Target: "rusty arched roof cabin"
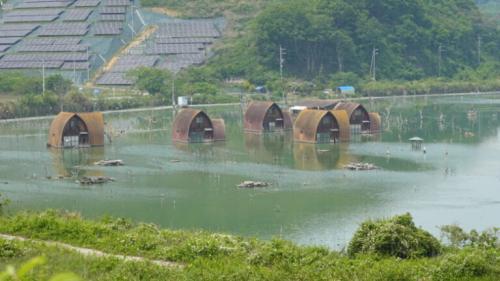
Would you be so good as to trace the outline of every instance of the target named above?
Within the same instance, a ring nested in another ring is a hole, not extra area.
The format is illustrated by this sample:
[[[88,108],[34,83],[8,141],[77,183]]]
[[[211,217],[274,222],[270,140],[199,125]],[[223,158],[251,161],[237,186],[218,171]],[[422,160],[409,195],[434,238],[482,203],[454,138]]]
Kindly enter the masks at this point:
[[[345,110],[349,117],[349,122],[351,126],[360,128],[356,129],[361,132],[369,132],[371,128],[370,125],[370,117],[368,112],[363,105],[358,103],[346,102],[339,102],[334,109],[337,110]]]
[[[203,111],[191,108],[183,108],[176,116],[173,125],[172,138],[174,142],[193,143],[201,143],[219,141],[225,140],[225,124],[223,119],[212,119]]]
[[[80,147],[103,146],[104,144],[104,121],[103,114],[99,112],[85,113],[61,112],[53,120],[50,127],[47,146],[58,148]]]
[[[294,123],[294,141],[298,142],[315,143],[335,143],[348,140],[350,136],[349,120],[346,111],[313,110],[308,109],[301,111]]]
[[[244,128],[245,132],[256,133],[260,134],[265,132],[282,131],[291,130],[293,126],[292,123],[291,118],[288,112],[283,112],[277,104],[273,102],[251,102],[248,107],[245,113],[244,118]]]

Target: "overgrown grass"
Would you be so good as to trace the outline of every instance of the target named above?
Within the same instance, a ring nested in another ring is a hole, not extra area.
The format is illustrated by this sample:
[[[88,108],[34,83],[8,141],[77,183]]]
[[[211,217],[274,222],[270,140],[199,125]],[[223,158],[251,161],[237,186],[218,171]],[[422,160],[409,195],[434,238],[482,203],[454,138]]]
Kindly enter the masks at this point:
[[[43,254],[47,256],[48,263],[41,269],[42,276],[50,276],[56,272],[71,271],[88,280],[493,280],[500,280],[500,250],[497,246],[454,248],[445,247],[440,255],[430,258],[416,258],[404,259],[374,254],[359,254],[353,257],[321,247],[311,247],[299,246],[291,242],[277,239],[268,242],[252,239],[214,233],[164,230],[149,224],[134,225],[125,220],[107,218],[97,221],[86,220],[74,213],[51,211],[40,213],[24,213],[0,217],[0,233],[5,233],[44,240],[60,241],[74,245],[97,249],[109,253],[133,255],[149,258],[180,262],[186,265],[182,270],[169,270],[147,263],[127,263],[111,259],[98,259],[80,256],[63,250],[16,242],[7,246],[0,245],[0,253],[11,253],[0,257],[0,272],[4,264],[19,264],[34,256]]]

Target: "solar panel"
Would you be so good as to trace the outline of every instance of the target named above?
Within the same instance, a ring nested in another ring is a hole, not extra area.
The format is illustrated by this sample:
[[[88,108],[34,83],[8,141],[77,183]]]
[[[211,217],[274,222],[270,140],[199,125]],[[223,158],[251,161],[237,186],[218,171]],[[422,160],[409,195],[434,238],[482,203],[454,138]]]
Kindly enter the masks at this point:
[[[47,24],[43,26],[43,29],[84,29],[88,28],[90,24],[85,22],[86,23],[55,23]]]
[[[203,63],[206,59],[207,58],[204,53],[200,53],[198,54],[181,54],[170,56],[167,59],[171,61],[178,62],[188,62],[194,64],[199,64]]]
[[[54,0],[23,0],[22,2],[28,3],[39,2],[60,2],[62,1]]]
[[[4,31],[19,30],[31,30],[31,31],[35,29],[40,25],[37,24],[2,24],[4,25],[0,25],[0,31]]]
[[[41,16],[12,16],[6,17],[3,19],[4,23],[15,23],[34,22],[50,22],[55,20],[60,16],[56,15],[43,15]]]
[[[15,7],[18,9],[26,9],[45,8],[63,8],[68,6],[73,2],[63,1],[57,1],[52,2],[26,2],[22,3]]]
[[[126,12],[126,8],[124,7],[104,7],[100,9],[100,14],[125,14]]]
[[[74,70],[72,69],[79,70],[86,70],[90,68],[90,64],[87,62],[66,62],[62,65],[61,69],[66,70]]]
[[[99,21],[125,21],[125,15],[123,14],[100,14],[98,18]]]
[[[202,44],[154,44],[154,45],[147,47],[145,51],[146,54],[158,55],[163,54],[194,54],[203,53],[204,45]]]
[[[4,17],[19,16],[37,16],[54,15],[58,15],[62,13],[64,9],[39,9],[37,10],[16,10],[9,12],[4,15]]]
[[[103,3],[104,6],[129,6],[131,2],[130,0],[104,0]]]
[[[63,15],[62,17],[63,21],[85,21],[89,18],[90,14],[94,11],[91,9],[70,9],[72,10],[67,10]]]
[[[6,37],[4,38],[0,38],[0,45],[12,45],[17,43],[23,38],[19,37]]]
[[[8,45],[0,45],[0,52],[4,52],[10,48],[12,46]]]
[[[6,61],[0,60],[0,69],[23,69],[40,68],[55,69],[60,68],[63,63],[62,61],[44,61],[46,62],[38,61]]]
[[[0,37],[24,37],[26,36],[32,32],[31,30],[11,30],[9,31],[0,31]]]
[[[154,41],[158,44],[193,44],[198,43],[205,44],[209,44],[213,43],[214,39],[212,38],[206,38],[202,37],[194,38],[187,37],[185,38],[158,38]]]
[[[130,70],[141,67],[152,67],[155,65],[159,58],[158,56],[133,55],[125,55],[127,56],[120,57],[116,63],[111,70],[111,72],[127,72]]]
[[[207,37],[216,38],[220,37],[220,33],[212,22],[206,21],[183,21],[181,22],[176,22],[168,23],[160,25],[158,30],[156,33],[156,38],[173,38],[196,37]]]
[[[179,62],[165,61],[157,65],[158,70],[159,69],[164,69],[168,70],[172,72],[178,72],[183,69],[188,67],[192,66],[192,64],[187,62]]]
[[[122,30],[122,23],[110,22],[99,22],[94,25],[94,35],[117,35],[121,34]]]
[[[23,44],[26,45],[75,45],[80,43],[81,42],[81,38],[31,38],[23,40]]]
[[[45,36],[83,36],[87,34],[88,33],[88,29],[50,29],[46,30],[43,30],[38,33],[38,36],[44,37]]]
[[[80,62],[84,62],[89,60],[89,56],[85,53],[69,53],[67,54],[9,54],[4,56],[0,61],[39,61],[43,60],[48,61],[55,61],[70,62],[75,61]]]
[[[19,52],[82,52],[87,51],[87,46],[85,45],[33,45],[27,44],[29,45],[23,45],[17,48],[18,53]]]
[[[130,80],[125,78],[125,73],[115,72],[107,72],[109,73],[104,73],[98,80],[97,78],[96,84],[101,85],[108,85],[125,86],[132,85],[133,81]]]
[[[82,36],[88,33],[88,29],[89,23],[54,23],[52,24],[48,24],[42,27],[42,28],[38,34],[38,36]]]
[[[100,1],[101,0],[79,0],[75,2],[74,7],[97,7],[99,5]]]

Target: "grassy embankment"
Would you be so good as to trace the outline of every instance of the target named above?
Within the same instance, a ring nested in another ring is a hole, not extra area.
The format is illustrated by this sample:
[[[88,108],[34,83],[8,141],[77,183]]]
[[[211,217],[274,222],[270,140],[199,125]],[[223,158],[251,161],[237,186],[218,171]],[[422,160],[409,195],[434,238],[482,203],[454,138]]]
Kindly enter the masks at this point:
[[[475,236],[462,247],[445,247],[424,231],[416,228],[408,215],[382,222],[367,222],[362,226],[353,239],[347,253],[332,251],[322,247],[311,247],[299,246],[291,242],[277,239],[267,242],[253,239],[203,232],[176,231],[160,229],[153,225],[145,224],[133,225],[122,219],[105,218],[99,221],[86,220],[75,214],[50,211],[41,213],[26,213],[0,217],[0,233],[15,235],[41,240],[59,241],[76,246],[96,249],[109,253],[144,257],[149,259],[164,260],[183,264],[181,268],[160,267],[149,262],[126,262],[113,258],[86,257],[68,250],[31,242],[17,242],[0,240],[0,273],[7,263],[18,267],[33,257],[44,256],[47,262],[37,267],[21,280],[47,280],[56,273],[71,271],[86,280],[492,280],[500,280],[500,250],[491,235],[490,240]]]

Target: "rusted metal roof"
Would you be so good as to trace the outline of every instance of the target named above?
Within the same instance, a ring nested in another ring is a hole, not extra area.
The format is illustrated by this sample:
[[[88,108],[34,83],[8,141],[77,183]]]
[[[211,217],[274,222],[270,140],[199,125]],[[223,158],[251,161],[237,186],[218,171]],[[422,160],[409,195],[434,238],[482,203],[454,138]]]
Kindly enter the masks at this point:
[[[378,112],[371,112],[369,113],[370,121],[370,132],[372,133],[376,133],[381,131],[381,118]]]
[[[364,106],[358,103],[346,102],[339,102],[335,107],[334,109],[337,110],[345,110],[350,118],[351,118],[353,112],[359,108],[360,108],[366,112],[368,113]]]
[[[349,117],[346,111],[344,110],[333,110],[331,111],[330,111],[334,116],[338,124],[339,128],[339,135],[340,141],[349,141],[351,132],[350,125]]]
[[[340,102],[337,100],[305,100],[307,101],[302,101],[295,105],[298,106],[303,106],[309,109],[326,110],[331,110],[335,108],[335,106]]]
[[[223,119],[211,119],[212,122],[214,133],[213,141],[224,141],[225,139],[225,123]]]
[[[101,112],[83,113],[64,112],[60,112],[54,119],[51,124],[49,131],[48,141],[47,145],[51,147],[63,147],[63,132],[66,125],[70,120],[72,118],[75,116],[79,117],[85,124],[87,128],[89,135],[89,144],[92,146],[104,146],[104,120],[103,116]]]
[[[294,141],[301,142],[316,143],[316,139],[318,128],[322,119],[327,115],[333,115],[330,111],[322,110],[313,110],[307,109],[300,112],[300,113],[295,121],[294,126],[294,131],[293,133],[294,137]]]
[[[189,131],[191,124],[196,117],[200,114],[204,115],[210,120],[207,115],[203,111],[191,108],[185,108],[180,110],[176,116],[173,124],[172,137],[173,141],[185,142],[189,142]]]
[[[202,115],[208,119],[213,130],[213,141],[221,141],[225,140],[225,124],[223,119],[212,119],[203,111],[197,109],[189,108],[183,108],[176,116],[173,125],[172,136],[173,142],[189,142],[189,133],[191,125],[197,116]]]
[[[283,116],[284,130],[289,130],[292,128],[292,124],[290,116],[285,116],[285,114],[277,104],[273,102],[258,101],[254,101],[249,104],[245,113],[244,118],[244,130],[247,132],[258,133],[262,133],[264,129],[263,123],[267,113],[272,107],[276,107],[280,111]]]

